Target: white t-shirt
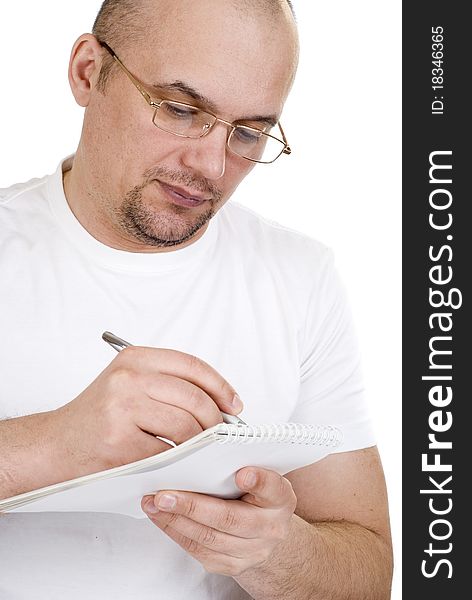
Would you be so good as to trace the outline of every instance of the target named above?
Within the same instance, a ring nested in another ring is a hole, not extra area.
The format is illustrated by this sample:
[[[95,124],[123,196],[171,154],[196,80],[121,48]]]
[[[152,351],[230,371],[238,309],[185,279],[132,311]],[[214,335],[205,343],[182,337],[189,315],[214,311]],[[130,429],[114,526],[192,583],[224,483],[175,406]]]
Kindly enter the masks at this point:
[[[89,235],[72,214],[63,192],[61,164],[55,174],[0,191],[0,419],[55,409],[76,397],[116,355],[100,336],[107,329],[134,344],[172,348],[199,356],[217,369],[236,388],[245,405],[241,418],[250,423],[297,421],[340,425],[344,433],[343,452],[375,444],[363,395],[358,351],[345,295],[333,266],[332,253],[320,243],[266,220],[232,201],[219,211],[200,240],[183,249],[165,253],[145,254],[124,252],[106,246]],[[13,513],[0,516],[0,599],[5,600],[73,600],[238,599],[250,597],[230,578],[209,573],[147,520],[103,513]]]

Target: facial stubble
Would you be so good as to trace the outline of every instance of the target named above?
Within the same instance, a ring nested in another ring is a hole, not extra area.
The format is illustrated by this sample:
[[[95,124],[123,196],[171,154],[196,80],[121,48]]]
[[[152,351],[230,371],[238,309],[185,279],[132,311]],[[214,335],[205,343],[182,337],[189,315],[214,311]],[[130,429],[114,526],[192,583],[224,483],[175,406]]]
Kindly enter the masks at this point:
[[[146,171],[143,183],[136,186],[128,192],[119,206],[118,213],[118,221],[121,228],[130,236],[146,245],[158,248],[169,248],[178,246],[188,241],[202,228],[207,224],[214,215],[222,196],[221,191],[208,182],[177,172],[161,168]],[[192,216],[192,210],[175,205],[170,205],[163,210],[150,206],[144,197],[143,192],[148,185],[155,185],[155,181],[162,178],[166,183],[182,185],[203,193],[208,199],[209,208],[196,216]]]

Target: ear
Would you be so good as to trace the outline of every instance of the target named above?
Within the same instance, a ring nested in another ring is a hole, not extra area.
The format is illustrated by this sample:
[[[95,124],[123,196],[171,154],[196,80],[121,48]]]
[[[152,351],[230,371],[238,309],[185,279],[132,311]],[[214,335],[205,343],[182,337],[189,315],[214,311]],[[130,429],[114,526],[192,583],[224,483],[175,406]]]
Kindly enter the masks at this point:
[[[83,34],[78,38],[73,47],[70,58],[68,76],[71,89],[76,101],[80,106],[84,107],[88,106],[92,89],[98,77],[102,63],[103,49],[96,37],[91,34]]]

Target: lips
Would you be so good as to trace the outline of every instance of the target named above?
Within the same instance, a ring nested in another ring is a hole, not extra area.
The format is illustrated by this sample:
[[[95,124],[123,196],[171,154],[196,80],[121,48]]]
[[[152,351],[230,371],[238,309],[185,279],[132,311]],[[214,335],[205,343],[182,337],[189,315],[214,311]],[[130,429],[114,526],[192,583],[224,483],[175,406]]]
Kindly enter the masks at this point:
[[[198,207],[207,201],[207,198],[196,194],[177,186],[170,185],[159,180],[156,181],[161,189],[171,201],[172,203],[189,208]]]

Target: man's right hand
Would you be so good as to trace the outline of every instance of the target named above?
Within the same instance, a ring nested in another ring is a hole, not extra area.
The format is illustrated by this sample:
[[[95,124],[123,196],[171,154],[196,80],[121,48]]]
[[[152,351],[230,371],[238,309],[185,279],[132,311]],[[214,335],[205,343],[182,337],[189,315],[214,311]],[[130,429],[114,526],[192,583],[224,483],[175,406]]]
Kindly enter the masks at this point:
[[[97,378],[71,402],[50,412],[0,422],[0,449],[5,460],[0,469],[0,497],[4,497],[135,461],[168,449],[169,445],[155,436],[160,436],[179,444],[202,431],[222,421],[220,410],[232,414],[238,414],[243,406],[233,387],[213,368],[195,356],[172,350],[132,346],[121,351]]]
[[[232,414],[238,414],[242,409],[242,403],[234,389],[216,370],[195,356],[172,350],[132,346],[122,350],[103,372],[74,400],[55,411],[58,443],[67,451],[71,466],[80,465],[79,472],[72,476],[89,473],[134,461],[166,450],[170,446],[154,436],[160,436],[179,444],[206,429],[222,421],[220,410]]]

